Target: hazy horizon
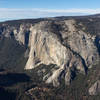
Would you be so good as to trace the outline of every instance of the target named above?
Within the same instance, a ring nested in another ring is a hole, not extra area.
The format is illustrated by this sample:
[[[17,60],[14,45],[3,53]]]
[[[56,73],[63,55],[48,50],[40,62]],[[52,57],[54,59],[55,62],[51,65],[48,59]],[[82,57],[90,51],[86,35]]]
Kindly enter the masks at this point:
[[[15,20],[22,19],[26,19],[41,18],[48,17],[65,16],[77,16],[88,15],[100,13],[100,6],[99,8],[100,1],[98,0],[92,1],[94,0],[86,0],[82,1],[78,0],[72,1],[74,0],[60,0],[62,1],[54,0],[42,0],[44,1],[38,0],[28,0],[30,1],[24,0],[19,0],[15,1],[11,0],[0,0],[0,21]]]

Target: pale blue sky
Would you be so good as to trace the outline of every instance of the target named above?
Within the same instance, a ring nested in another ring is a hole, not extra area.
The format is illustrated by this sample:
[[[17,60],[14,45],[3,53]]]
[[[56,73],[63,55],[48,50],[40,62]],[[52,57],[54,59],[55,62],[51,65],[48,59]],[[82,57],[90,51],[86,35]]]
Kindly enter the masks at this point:
[[[100,0],[0,0],[0,8],[40,8],[55,9],[63,9],[78,8],[93,8],[91,9],[95,8],[93,9],[98,8],[100,7]]]
[[[80,15],[84,15],[100,13],[100,0],[0,0],[0,20],[16,19],[31,18],[47,17],[60,16]]]

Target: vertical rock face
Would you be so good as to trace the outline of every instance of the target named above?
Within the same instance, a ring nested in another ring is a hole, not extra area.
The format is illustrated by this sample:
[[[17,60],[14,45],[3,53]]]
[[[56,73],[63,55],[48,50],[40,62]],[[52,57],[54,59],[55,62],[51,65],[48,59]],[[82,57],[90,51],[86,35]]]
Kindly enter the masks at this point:
[[[84,58],[84,60],[86,64],[86,65],[90,67],[95,61],[96,60],[93,60],[98,58],[97,48],[94,44],[94,42],[95,36],[92,37],[90,34],[87,34],[81,30],[75,28],[75,24],[76,25],[74,21],[66,21],[68,28],[69,26],[69,31],[71,31],[67,33],[70,34],[66,36],[67,38],[66,43],[67,41],[67,45],[69,45],[71,49],[79,55],[80,55],[83,60]]]
[[[91,67],[98,59],[99,61],[99,55],[97,46],[95,45],[96,35],[92,35],[88,34],[81,29],[77,28],[78,25],[74,19],[69,19],[71,20],[67,20],[55,21],[57,20],[42,21],[34,25],[32,24],[21,24],[18,28],[14,27],[12,27],[8,28],[9,26],[6,28],[8,29],[3,29],[2,34],[7,37],[11,37],[12,39],[12,36],[21,44],[25,45],[29,50],[28,60],[27,60],[25,68],[26,70],[30,69],[34,69],[36,67],[41,64],[49,65],[50,64],[55,64],[59,67],[58,68],[52,71],[52,72],[45,81],[47,82],[45,83],[53,83],[54,86],[58,86],[60,83],[61,78],[64,78],[65,80],[65,84],[69,85],[71,81],[72,75],[72,71],[77,71],[77,70],[82,73],[86,73],[86,69]]]
[[[88,35],[82,31],[81,30],[77,30],[74,25],[75,25],[75,21],[73,20],[68,20],[66,21],[59,23],[61,24],[54,22],[55,26],[64,27],[64,29],[63,30],[59,30],[60,37],[59,39],[58,34],[56,30],[54,30],[54,26],[52,29],[52,22],[44,21],[46,22],[41,22],[38,24],[32,27],[31,26],[30,32],[31,30],[30,37],[30,49],[29,58],[26,64],[25,69],[31,69],[36,67],[37,62],[40,63],[46,64],[47,65],[51,64],[55,64],[60,67],[58,68],[60,69],[55,70],[51,76],[46,80],[46,83],[52,83],[55,85],[53,86],[58,86],[60,84],[59,81],[60,76],[63,71],[66,74],[64,75],[66,84],[69,84],[71,79],[71,69],[67,69],[69,68],[73,68],[80,71],[80,72],[85,73],[86,69],[86,67],[90,67],[91,63],[92,64],[99,58],[96,46],[94,44],[94,40],[92,39],[96,37],[90,37],[92,36]],[[65,29],[68,28],[68,30],[66,33]],[[60,26],[63,22],[64,26]]]

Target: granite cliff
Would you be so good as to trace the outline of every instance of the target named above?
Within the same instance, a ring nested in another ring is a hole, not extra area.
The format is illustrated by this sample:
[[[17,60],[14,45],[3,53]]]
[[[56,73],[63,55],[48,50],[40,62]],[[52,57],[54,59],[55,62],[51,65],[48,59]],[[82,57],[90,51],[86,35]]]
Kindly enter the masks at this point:
[[[0,23],[0,37],[3,38],[8,38],[13,39],[18,42],[19,45],[22,45],[26,48],[24,53],[24,57],[27,58],[24,68],[25,70],[29,70],[37,68],[42,64],[47,65],[54,64],[55,66],[48,71],[47,73],[44,67],[44,71],[42,71],[43,74],[42,79],[47,83],[51,83],[55,86],[59,86],[61,82],[62,79],[64,79],[66,85],[69,85],[71,81],[75,76],[77,72],[79,73],[86,74],[88,69],[99,62],[100,50],[100,32],[98,27],[93,27],[93,25],[95,26],[100,24],[97,20],[99,20],[99,17],[96,21],[95,19],[90,17],[90,18],[85,17],[85,18],[69,18],[63,17],[65,18],[50,18],[31,21],[22,22],[18,21],[17,23],[10,22],[6,22]],[[92,24],[91,28],[90,29],[89,24]],[[95,25],[91,23],[95,23],[97,25]],[[84,19],[85,21],[82,20]]]

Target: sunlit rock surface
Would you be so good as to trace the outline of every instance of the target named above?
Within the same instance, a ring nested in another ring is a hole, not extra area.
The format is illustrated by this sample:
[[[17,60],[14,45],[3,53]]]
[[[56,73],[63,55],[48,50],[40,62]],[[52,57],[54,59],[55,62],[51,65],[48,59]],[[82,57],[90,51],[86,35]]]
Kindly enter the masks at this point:
[[[79,25],[75,19],[70,19],[60,20],[50,19],[52,20],[41,21],[34,24],[31,23],[21,24],[17,27],[15,26],[10,26],[6,24],[2,24],[1,30],[0,33],[4,36],[8,38],[14,38],[18,41],[20,45],[25,45],[27,49],[25,53],[25,57],[29,58],[28,59],[25,66],[25,70],[33,69],[40,65],[41,64],[49,65],[51,64],[55,64],[58,68],[53,70],[52,73],[53,74],[48,75],[47,79],[44,81],[47,83],[53,83],[54,86],[59,86],[61,78],[64,78],[65,80],[65,84],[68,85],[69,85],[73,76],[72,72],[76,72],[77,71],[84,74],[86,73],[87,69],[92,67],[92,65],[96,63],[99,59],[99,53],[98,49],[100,45],[100,38],[95,44],[96,38],[97,40],[97,35],[92,35],[87,32],[83,31],[86,27],[81,23],[79,24],[83,27],[78,29]]]

